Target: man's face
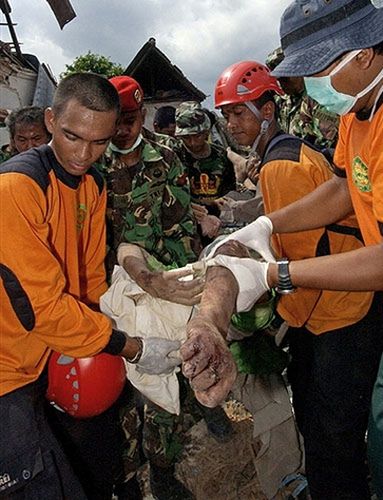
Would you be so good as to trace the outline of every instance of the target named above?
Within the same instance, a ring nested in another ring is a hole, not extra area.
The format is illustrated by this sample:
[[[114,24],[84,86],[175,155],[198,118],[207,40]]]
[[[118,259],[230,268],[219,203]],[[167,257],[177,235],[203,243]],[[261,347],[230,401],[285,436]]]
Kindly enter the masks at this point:
[[[196,134],[184,135],[179,136],[188,149],[194,154],[199,155],[204,153],[207,149],[207,141],[209,133],[208,131],[204,131]]]
[[[330,75],[332,87],[341,94],[345,94],[351,96],[355,96],[369,86],[374,80],[383,68],[383,55],[376,54],[373,49],[364,49],[353,54],[354,51],[348,52],[340,57],[324,70],[311,76],[320,77]],[[356,101],[350,112],[357,112],[371,108],[374,104],[375,96],[380,86],[378,84]]]
[[[40,123],[15,123],[15,131],[14,135],[11,140],[12,149],[15,149],[19,153],[41,145],[49,142],[50,138],[44,126]]]
[[[116,146],[121,149],[127,149],[133,146],[137,138],[141,132],[144,123],[145,113],[142,108],[134,111],[128,111],[122,112],[118,121],[116,131],[112,139],[112,143]]]
[[[176,124],[175,123],[171,123],[165,127],[163,127],[161,128],[155,125],[154,128],[156,133],[165,134],[174,137],[175,135]]]
[[[227,122],[228,129],[240,145],[247,146],[252,146],[260,131],[260,124],[254,113],[243,104],[230,104],[228,105],[222,106],[221,110],[223,115]]]
[[[115,131],[117,116],[117,112],[113,110],[104,112],[94,111],[80,105],[77,100],[72,99],[67,102],[65,109],[57,117],[49,107],[46,113],[46,125],[49,131],[52,135],[52,147],[59,162],[68,173],[78,176],[85,174],[91,166],[104,152],[109,142]]]

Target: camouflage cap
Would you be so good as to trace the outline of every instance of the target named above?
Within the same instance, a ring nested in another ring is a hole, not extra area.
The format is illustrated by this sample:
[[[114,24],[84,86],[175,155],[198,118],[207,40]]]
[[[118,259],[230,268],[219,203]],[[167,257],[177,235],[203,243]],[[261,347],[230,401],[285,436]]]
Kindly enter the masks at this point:
[[[211,128],[211,123],[209,118],[202,108],[200,103],[196,101],[187,101],[182,103],[177,107],[175,119],[176,123],[175,136],[190,135],[194,135],[202,132],[207,131]]]
[[[284,58],[284,54],[282,49],[283,48],[279,47],[275,49],[270,53],[268,55],[265,62],[266,66],[270,69],[270,71],[274,70],[275,67],[282,62]]]

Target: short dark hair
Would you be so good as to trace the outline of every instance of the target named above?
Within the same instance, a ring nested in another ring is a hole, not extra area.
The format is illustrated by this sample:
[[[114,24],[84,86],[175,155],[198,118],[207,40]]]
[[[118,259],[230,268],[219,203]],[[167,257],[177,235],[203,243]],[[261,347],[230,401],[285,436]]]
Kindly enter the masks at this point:
[[[260,109],[265,104],[270,101],[274,103],[275,105],[275,97],[276,93],[273,91],[267,90],[257,99],[255,101],[256,106]]]
[[[157,109],[155,114],[154,117],[153,123],[155,123],[160,129],[168,127],[171,124],[175,124],[175,116],[176,108],[172,106],[168,105],[161,107]]]
[[[120,111],[119,97],[117,91],[107,78],[97,74],[91,73],[73,73],[60,81],[55,93],[52,105],[53,112],[57,115],[61,114],[70,100],[75,99],[82,106],[94,111],[104,112],[113,110]]]
[[[29,106],[16,110],[12,111],[9,115],[6,120],[7,125],[11,138],[13,138],[15,134],[16,130],[16,125],[22,124],[27,125],[36,124],[40,124],[46,132],[48,136],[50,135],[45,125],[44,114],[44,109],[40,107],[34,106]]]

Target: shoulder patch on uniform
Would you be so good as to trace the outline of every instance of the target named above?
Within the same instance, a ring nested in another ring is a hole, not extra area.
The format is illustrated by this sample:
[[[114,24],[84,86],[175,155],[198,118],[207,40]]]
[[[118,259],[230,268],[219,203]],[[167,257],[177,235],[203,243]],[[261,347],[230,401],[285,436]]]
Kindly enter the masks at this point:
[[[0,264],[0,276],[3,282],[4,288],[11,303],[13,309],[18,319],[24,328],[28,331],[34,330],[35,322],[35,315],[29,298],[17,277],[12,270],[3,264]]]
[[[25,152],[18,154],[2,164],[0,170],[0,174],[8,173],[12,172],[19,173],[26,175],[35,181],[45,193],[50,182],[49,173],[52,169],[52,167],[50,155],[54,155],[51,149],[48,145],[44,145],[37,148],[33,148]]]
[[[93,166],[87,171],[87,175],[88,175],[92,176],[94,180],[97,185],[99,192],[99,194],[101,194],[103,190],[105,182],[103,176],[95,166]]]

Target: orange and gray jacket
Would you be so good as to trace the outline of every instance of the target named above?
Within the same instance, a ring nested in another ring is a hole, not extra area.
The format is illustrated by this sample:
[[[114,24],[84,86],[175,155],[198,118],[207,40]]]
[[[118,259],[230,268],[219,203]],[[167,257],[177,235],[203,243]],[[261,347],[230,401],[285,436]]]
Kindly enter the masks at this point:
[[[329,164],[323,154],[298,138],[284,134],[278,139],[272,139],[263,158],[261,169],[260,178],[266,214],[282,208],[304,197],[333,176]],[[278,312],[289,325],[295,327],[305,326],[312,333],[319,334],[356,323],[368,312],[373,296],[372,292],[345,292],[299,288],[296,293],[280,297],[278,305]],[[273,245],[278,257],[286,257],[290,260],[300,260],[313,257],[346,252],[360,248],[363,244],[355,216],[352,215],[343,220],[325,227],[309,231],[273,235]]]
[[[104,349],[110,340],[112,330],[109,319],[91,308],[98,304],[100,295],[106,290],[104,265],[105,247],[105,221],[106,191],[101,177],[93,167],[82,177],[73,176],[67,173],[57,161],[50,146],[44,145],[16,156],[3,164],[0,173],[1,224],[0,269],[1,276],[0,291],[0,395],[32,382],[40,375],[52,350],[76,357],[91,356]]]

